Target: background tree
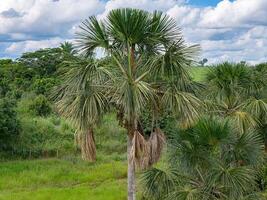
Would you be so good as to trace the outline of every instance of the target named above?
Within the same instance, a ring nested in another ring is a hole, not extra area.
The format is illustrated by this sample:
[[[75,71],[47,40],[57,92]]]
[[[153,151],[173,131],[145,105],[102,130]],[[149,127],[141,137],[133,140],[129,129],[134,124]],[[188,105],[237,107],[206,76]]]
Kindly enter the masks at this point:
[[[13,148],[12,144],[18,139],[19,132],[20,130],[20,126],[19,122],[17,118],[17,114],[15,110],[15,102],[10,99],[5,98],[1,98],[3,99],[0,99],[0,150],[5,151],[9,151],[9,152],[13,150]]]
[[[30,105],[29,107],[30,111],[32,111],[35,115],[40,116],[45,116],[49,115],[52,111],[51,105],[50,103],[44,95],[38,95],[33,101]]]
[[[206,58],[204,58],[198,63],[202,66],[204,66],[208,61],[208,59]]]

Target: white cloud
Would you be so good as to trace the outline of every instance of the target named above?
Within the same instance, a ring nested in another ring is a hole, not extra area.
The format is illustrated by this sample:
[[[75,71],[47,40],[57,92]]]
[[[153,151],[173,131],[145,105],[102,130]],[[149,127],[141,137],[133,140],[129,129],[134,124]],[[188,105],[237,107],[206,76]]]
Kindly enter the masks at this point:
[[[198,7],[193,7],[189,5],[177,5],[168,10],[167,13],[176,19],[177,23],[182,27],[185,37],[187,41],[199,43],[203,49],[202,56],[208,58],[210,62],[218,62],[227,60],[234,61],[246,60],[252,63],[258,62],[267,61],[267,0],[237,0],[233,1],[227,0],[223,0],[214,7],[206,7],[202,8]]]
[[[237,28],[238,27],[249,27],[254,26],[257,24],[263,24],[267,25],[267,0],[237,0],[233,1],[227,0],[223,0],[214,8],[207,9],[204,13],[201,20],[200,19],[199,25],[206,27],[216,27],[220,28],[231,27]]]
[[[267,33],[267,27],[255,27],[250,29],[246,33],[242,34],[237,37],[227,40],[205,40],[201,41],[201,45],[204,50],[203,57],[208,57],[211,62],[219,62],[228,60],[233,61],[238,61],[245,60],[251,63],[256,63],[260,62],[267,61],[267,35],[262,36],[264,37],[259,37],[258,32],[263,33]]]
[[[70,28],[74,23],[76,23],[90,15],[96,14],[102,11],[104,7],[104,3],[99,0],[63,0],[59,1],[45,0],[6,0],[0,3],[0,12],[6,12],[11,9],[18,13],[24,13],[19,17],[7,18],[0,14],[0,22],[1,26],[0,30],[0,34],[9,33],[16,33],[21,32],[30,34],[37,33],[45,35],[54,34],[58,34],[66,28]]]
[[[64,42],[64,39],[58,38],[52,38],[47,40],[35,41],[29,40],[21,42],[16,42],[12,43],[9,47],[6,48],[5,52],[8,53],[14,53],[12,54],[22,53],[30,51],[34,51],[39,49],[53,47],[59,46],[60,43]]]
[[[167,12],[167,14],[174,18],[176,18],[179,25],[184,26],[190,26],[196,24],[201,16],[203,11],[201,8],[197,8],[191,7],[187,5],[175,5],[174,7],[170,8]]]
[[[11,41],[4,54],[17,55],[22,52],[34,50],[58,45],[62,41],[73,38],[80,21],[91,15],[96,15],[101,18],[105,17],[109,11],[116,8],[129,7],[137,8],[152,11],[156,9],[164,11],[172,17],[176,19],[177,23],[181,27],[187,43],[199,43],[203,49],[201,57],[207,57],[210,62],[216,62],[224,60],[236,61],[247,60],[253,63],[263,61],[267,61],[267,0],[223,0],[214,7],[194,7],[188,4],[186,0],[110,0],[106,1],[102,0],[61,0],[57,1],[49,0],[0,0],[0,41],[4,42]]]
[[[108,0],[105,6],[105,11],[97,16],[100,18],[104,18],[107,15],[110,10],[118,8],[129,8],[127,7],[141,9],[149,11],[159,10],[164,11],[166,11],[176,5],[181,5],[185,3],[187,1],[183,0]]]

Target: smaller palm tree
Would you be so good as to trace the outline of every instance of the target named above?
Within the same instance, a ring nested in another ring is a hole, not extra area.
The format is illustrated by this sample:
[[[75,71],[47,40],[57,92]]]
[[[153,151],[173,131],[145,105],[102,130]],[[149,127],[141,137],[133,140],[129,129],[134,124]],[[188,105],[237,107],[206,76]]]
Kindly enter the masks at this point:
[[[157,168],[153,168],[145,172],[142,177],[142,181],[144,188],[143,193],[145,199],[159,200],[164,199],[172,200],[176,199],[183,200],[200,200],[205,199],[209,200],[248,199],[260,199],[259,189],[257,185],[257,172],[256,168],[260,166],[263,162],[264,149],[262,140],[259,134],[251,132],[246,132],[241,135],[227,122],[222,122],[217,119],[211,118],[202,119],[193,127],[186,130],[182,130],[178,133],[174,134],[169,138],[168,143],[167,164],[163,165],[161,169]]]
[[[95,161],[96,157],[96,149],[94,135],[94,128],[101,118],[107,107],[107,98],[105,93],[101,85],[105,80],[106,76],[105,72],[102,67],[98,63],[91,60],[86,60],[80,59],[80,62],[76,61],[72,63],[73,67],[64,75],[64,79],[61,87],[57,88],[54,93],[57,108],[60,113],[74,125],[77,129],[78,138],[78,142],[81,147],[82,157],[85,160],[91,161]]]
[[[250,85],[250,75],[251,71],[246,65],[240,64],[241,63],[235,64],[226,62],[213,67],[212,67],[206,77],[206,81],[209,85],[209,93],[208,91],[209,96],[213,96],[216,97],[221,98],[239,95],[244,95],[248,89]]]
[[[71,42],[67,42],[67,41],[65,42],[60,44],[60,48],[63,52],[73,56],[76,54],[77,54],[77,52],[72,43]]]
[[[261,122],[267,120],[267,102],[263,95],[266,87],[266,73],[262,67],[250,68],[244,64],[240,63],[236,64],[228,63],[222,63],[212,68],[207,75],[207,89],[204,95],[207,102],[207,111],[212,114],[216,114],[225,118],[229,119],[238,126],[240,131],[244,132],[249,129],[254,128],[261,127],[263,123]]]

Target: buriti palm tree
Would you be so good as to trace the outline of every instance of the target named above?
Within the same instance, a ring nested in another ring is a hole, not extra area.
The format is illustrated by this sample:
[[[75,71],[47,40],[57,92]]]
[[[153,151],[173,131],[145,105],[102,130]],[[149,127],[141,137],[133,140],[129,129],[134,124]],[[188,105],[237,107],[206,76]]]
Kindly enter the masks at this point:
[[[230,200],[235,200],[264,199],[260,193],[260,189],[257,184],[257,170],[262,166],[264,158],[264,146],[260,134],[253,132],[246,132],[240,135],[238,130],[233,127],[227,122],[212,118],[202,119],[194,126],[186,130],[182,130],[172,135],[168,141],[169,146],[168,149],[167,160],[161,168],[153,168],[145,172],[142,178],[144,199],[151,200],[161,200],[165,199],[170,200]]]
[[[198,46],[189,46],[185,45],[180,30],[173,19],[160,12],[150,13],[142,10],[128,9],[118,9],[110,11],[105,20],[99,20],[93,16],[83,22],[77,35],[78,48],[80,53],[86,57],[92,57],[98,49],[103,49],[107,55],[100,60],[95,59],[87,68],[90,69],[94,66],[98,66],[102,75],[89,74],[87,78],[83,78],[80,74],[84,74],[85,69],[75,70],[76,77],[74,81],[64,83],[62,91],[59,97],[59,105],[67,100],[70,104],[65,104],[64,108],[69,108],[63,111],[71,118],[74,116],[76,124],[84,124],[83,128],[87,129],[93,126],[95,121],[105,108],[106,102],[116,108],[119,116],[120,122],[127,130],[128,142],[128,199],[132,200],[136,199],[135,176],[136,167],[140,167],[144,168],[158,160],[160,150],[162,149],[163,137],[162,133],[155,122],[154,132],[147,141],[139,130],[140,122],[140,117],[146,108],[150,108],[154,114],[156,122],[162,110],[166,109],[173,113],[173,115],[179,119],[183,126],[187,126],[193,122],[198,116],[197,108],[199,105],[199,101],[192,92],[194,88],[186,69],[194,60],[195,52],[198,51]],[[86,94],[86,97],[80,101],[80,97],[76,102],[67,99],[70,93],[74,95]],[[86,85],[87,82],[91,87],[91,91],[85,87],[81,90],[77,89],[78,85]],[[85,113],[83,104],[86,104]],[[74,91],[68,88],[75,88]]]
[[[266,122],[267,118],[267,103],[266,99],[263,95],[266,87],[266,82],[267,72],[263,70],[259,71],[261,69],[255,68],[251,68],[241,63],[237,64],[227,63],[222,63],[212,68],[207,75],[207,89],[204,95],[208,99],[207,104],[209,109],[207,110],[212,113],[229,119],[238,126],[240,131],[244,132],[248,129],[260,127]]]
[[[107,104],[107,100],[101,86],[100,85],[106,76],[103,69],[97,65],[94,61],[81,59],[71,63],[75,65],[64,75],[64,80],[62,85],[58,88],[56,90],[54,94],[57,107],[59,111],[65,118],[69,119],[72,123],[77,129],[76,136],[79,144],[81,148],[82,158],[88,161],[96,161],[96,151],[95,140],[93,130],[98,121],[100,120],[105,110]]]

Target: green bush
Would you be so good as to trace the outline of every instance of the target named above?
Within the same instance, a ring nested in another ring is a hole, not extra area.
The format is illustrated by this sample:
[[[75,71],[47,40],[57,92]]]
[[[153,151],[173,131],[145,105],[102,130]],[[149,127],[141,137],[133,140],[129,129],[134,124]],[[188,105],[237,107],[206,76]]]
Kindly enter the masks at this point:
[[[48,93],[51,89],[56,83],[56,79],[52,78],[42,78],[40,79],[36,79],[33,84],[33,91],[37,94],[44,94],[42,95],[48,94]]]
[[[48,119],[39,117],[35,118],[25,117],[21,119],[21,128],[22,130],[20,135],[19,140],[13,151],[14,154],[23,157],[47,157],[61,155],[67,153],[74,152],[73,138],[73,134],[69,132],[63,132]]]
[[[0,67],[2,65],[11,64],[12,63],[12,59],[1,59],[0,62]]]
[[[7,79],[5,78],[0,78],[0,97],[4,97],[10,89],[9,83]]]
[[[30,110],[38,116],[45,116],[49,115],[52,111],[51,105],[50,104],[46,97],[44,95],[40,95],[36,97],[33,101],[29,107]]]
[[[17,114],[15,110],[15,103],[10,99],[3,98],[5,99],[0,99],[0,150],[8,150],[11,148],[12,148],[13,143],[15,142],[19,134],[19,132],[20,126],[17,118]]]

